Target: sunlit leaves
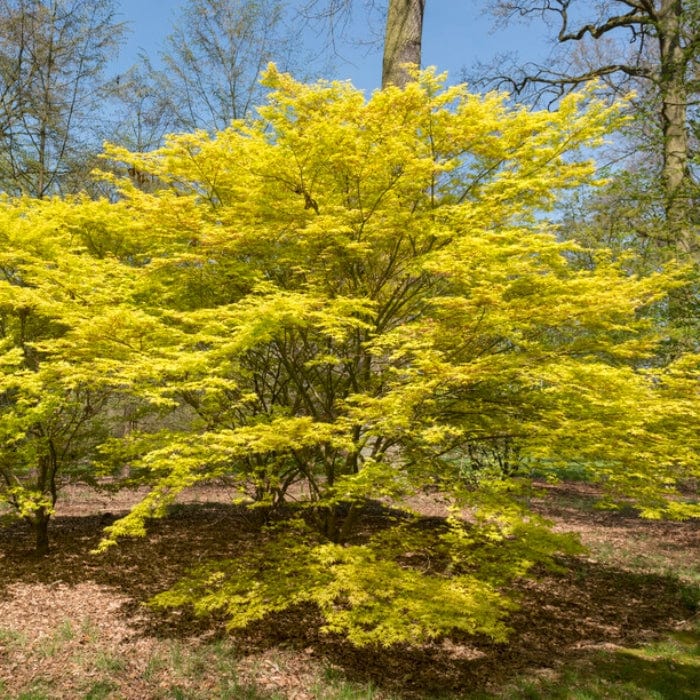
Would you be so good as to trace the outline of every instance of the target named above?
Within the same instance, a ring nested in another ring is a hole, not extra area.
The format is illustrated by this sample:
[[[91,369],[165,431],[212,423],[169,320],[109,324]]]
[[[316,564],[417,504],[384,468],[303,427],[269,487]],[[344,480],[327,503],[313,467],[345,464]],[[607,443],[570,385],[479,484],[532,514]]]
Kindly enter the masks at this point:
[[[502,95],[473,96],[428,70],[404,89],[388,88],[367,99],[347,83],[301,84],[271,68],[266,79],[272,93],[259,118],[211,136],[204,133],[171,136],[160,151],[136,155],[110,146],[107,157],[134,164],[152,180],[149,189],[109,176],[121,195],[115,204],[78,202],[48,205],[36,228],[54,225],[69,238],[49,237],[58,252],[45,253],[38,238],[19,247],[14,267],[38,281],[25,289],[7,280],[3,293],[28,296],[55,309],[56,329],[32,342],[48,367],[60,368],[63,385],[71,376],[116,391],[145,417],[124,436],[100,442],[101,470],[129,464],[132,481],[146,482],[152,490],[133,511],[110,527],[102,549],[124,536],[143,534],[147,519],[160,516],[183,488],[222,476],[269,516],[293,496],[306,526],[285,529],[235,561],[206,567],[157,601],[164,605],[191,603],[199,613],[223,609],[236,627],[304,600],[318,605],[329,631],[343,633],[359,645],[428,639],[458,629],[503,638],[508,586],[538,563],[552,564],[554,555],[576,551],[573,542],[554,534],[525,508],[531,474],[554,478],[563,467],[580,463],[589,478],[603,483],[613,500],[638,503],[647,515],[690,513],[673,498],[676,483],[694,472],[696,440],[685,417],[697,406],[689,358],[658,368],[653,361],[657,339],[641,311],[658,302],[678,283],[670,272],[638,280],[602,254],[593,271],[572,265],[576,246],[559,243],[545,217],[559,193],[595,177],[586,152],[617,119],[616,112],[579,95],[564,101],[559,111],[544,113],[508,108]],[[363,509],[369,498],[400,504],[425,488],[441,489],[455,515],[448,530],[420,538],[401,524],[378,535],[363,530]],[[6,380],[32,382],[14,343],[7,341]],[[61,275],[39,276],[35,271],[60,258]],[[83,297],[76,302],[59,282],[71,278]],[[440,563],[426,570],[417,551]],[[83,275],[98,281],[92,292]]]
[[[658,301],[677,284],[671,273],[637,280],[601,253],[593,272],[572,265],[577,246],[559,243],[545,217],[561,192],[596,177],[587,152],[618,119],[617,113],[583,94],[566,98],[555,113],[508,108],[502,95],[473,96],[428,70],[403,89],[390,87],[366,99],[348,83],[301,84],[271,68],[265,80],[272,92],[257,121],[236,124],[222,133],[174,136],[161,151],[139,157],[111,148],[110,157],[136,161],[163,185],[149,194],[126,184],[123,201],[154,233],[148,266],[153,301],[178,329],[182,379],[163,382],[161,393],[192,408],[199,417],[197,434],[179,433],[135,457],[134,466],[159,479],[146,502],[110,531],[111,538],[140,531],[144,518],[192,481],[225,475],[267,508],[280,504],[292,488],[318,534],[311,539],[292,529],[231,564],[211,565],[157,600],[164,605],[192,603],[197,611],[225,610],[235,627],[304,600],[318,605],[329,629],[360,643],[387,643],[433,637],[455,628],[503,637],[501,614],[508,606],[498,589],[559,552],[575,552],[575,543],[554,535],[524,507],[529,473],[556,476],[558,469],[578,462],[616,498],[635,498],[648,514],[689,512],[670,498],[674,482],[691,472],[693,444],[679,417],[694,401],[682,371],[650,368],[657,340],[639,311]],[[365,544],[347,544],[367,498],[402,500],[429,485],[444,490],[456,509],[470,508],[471,522],[420,544],[401,526]],[[427,574],[413,566],[409,543],[444,560],[445,567]]]

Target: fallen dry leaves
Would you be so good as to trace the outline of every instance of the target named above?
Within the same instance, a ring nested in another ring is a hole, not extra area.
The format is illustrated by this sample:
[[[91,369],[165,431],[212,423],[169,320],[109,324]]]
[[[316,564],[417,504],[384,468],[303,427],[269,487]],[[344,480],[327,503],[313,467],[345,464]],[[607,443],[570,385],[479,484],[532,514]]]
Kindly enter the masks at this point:
[[[457,636],[418,648],[356,649],[339,638],[320,634],[317,613],[305,606],[265,619],[238,636],[226,635],[222,620],[194,620],[185,610],[157,614],[142,606],[152,595],[172,584],[190,566],[206,558],[232,556],[260,541],[259,527],[239,508],[229,505],[230,494],[224,490],[200,488],[189,497],[197,502],[177,508],[166,520],[153,522],[146,539],[126,542],[99,557],[90,554],[102,530],[128,504],[129,494],[110,495],[73,490],[50,528],[54,551],[46,558],[33,557],[31,534],[19,522],[0,529],[0,696],[15,697],[22,689],[39,688],[49,698],[102,697],[141,700],[176,697],[207,698],[220,696],[224,674],[231,671],[230,683],[256,687],[260,693],[296,700],[323,698],[323,679],[328,670],[377,689],[372,697],[430,697],[438,693],[495,690],[523,671],[544,677],[571,660],[599,650],[640,643],[676,626],[690,615],[672,579],[644,569],[644,562],[689,568],[700,544],[698,523],[644,522],[629,514],[592,511],[581,504],[594,495],[583,485],[552,486],[534,506],[557,522],[559,527],[580,532],[583,540],[607,556],[591,555],[569,561],[566,574],[545,574],[520,584],[521,608],[512,616],[513,635],[510,644],[496,644],[486,639]],[[432,495],[414,505],[434,517],[437,507]]]

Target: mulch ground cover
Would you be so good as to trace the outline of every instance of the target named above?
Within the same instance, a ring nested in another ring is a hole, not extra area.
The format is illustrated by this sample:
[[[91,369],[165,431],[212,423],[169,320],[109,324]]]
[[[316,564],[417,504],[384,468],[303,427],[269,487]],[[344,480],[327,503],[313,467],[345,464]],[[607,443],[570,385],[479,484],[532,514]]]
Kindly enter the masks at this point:
[[[506,645],[483,638],[456,636],[419,647],[355,648],[341,638],[322,634],[314,608],[302,607],[271,616],[232,637],[221,619],[195,619],[185,611],[156,612],[143,605],[150,597],[173,584],[189,568],[207,559],[234,557],[264,538],[259,523],[240,507],[226,503],[226,492],[200,489],[164,519],[151,522],[146,538],[125,541],[101,555],[89,554],[98,543],[102,529],[119,515],[129,497],[74,491],[59,511],[50,528],[52,550],[48,557],[34,557],[31,531],[20,522],[0,526],[0,628],[14,630],[21,644],[0,637],[0,681],[9,693],[36,677],[51,676],[57,697],[69,697],[82,668],[67,669],[68,658],[39,652],[66,621],[71,621],[70,645],[80,645],[82,633],[99,639],[123,662],[115,673],[121,677],[112,697],[157,698],[163,675],[144,680],[145,661],[154,647],[177,639],[196,646],[219,638],[233,639],[244,672],[260,687],[289,698],[314,698],[311,686],[319,668],[332,668],[357,683],[372,684],[380,697],[424,697],[497,691],[521,673],[546,674],[599,651],[640,644],[681,626],[694,614],[691,597],[672,570],[696,564],[700,545],[698,521],[677,523],[642,520],[627,512],[594,511],[589,505],[596,493],[586,485],[566,484],[551,488],[533,505],[563,529],[578,531],[593,553],[567,560],[565,573],[542,572],[519,585],[520,607],[508,621],[514,632]],[[669,573],[659,572],[658,561],[666,561]],[[636,566],[626,566],[631,552]],[[596,556],[595,551],[607,551],[609,556]]]

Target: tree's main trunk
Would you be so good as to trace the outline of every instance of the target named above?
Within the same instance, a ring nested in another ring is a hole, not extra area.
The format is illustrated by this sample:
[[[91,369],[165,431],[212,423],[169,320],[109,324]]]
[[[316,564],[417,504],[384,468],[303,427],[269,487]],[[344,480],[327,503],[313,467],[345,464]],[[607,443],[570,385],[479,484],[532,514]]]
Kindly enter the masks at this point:
[[[48,554],[49,548],[48,527],[53,507],[57,499],[57,493],[56,478],[59,464],[55,445],[52,439],[47,438],[47,453],[39,457],[37,468],[36,491],[41,494],[41,498],[49,497],[50,506],[40,505],[32,514],[31,521],[35,534],[35,545],[36,553],[41,556]],[[39,430],[44,431],[43,425]]]
[[[50,516],[45,508],[40,508],[36,513],[33,521],[33,525],[35,534],[35,550],[37,555],[44,556],[49,553],[49,545],[48,528]]]
[[[390,0],[388,10],[384,46],[382,82],[382,88],[391,85],[402,87],[409,81],[410,77],[405,68],[405,64],[413,64],[419,67],[421,63],[422,29],[425,5],[425,0]]]
[[[658,17],[659,46],[661,67],[660,88],[662,102],[661,111],[661,122],[663,137],[663,176],[667,219],[679,255],[686,256],[697,253],[697,243],[689,219],[691,205],[689,187],[687,112],[686,60],[681,42],[683,3],[678,0],[663,0]]]

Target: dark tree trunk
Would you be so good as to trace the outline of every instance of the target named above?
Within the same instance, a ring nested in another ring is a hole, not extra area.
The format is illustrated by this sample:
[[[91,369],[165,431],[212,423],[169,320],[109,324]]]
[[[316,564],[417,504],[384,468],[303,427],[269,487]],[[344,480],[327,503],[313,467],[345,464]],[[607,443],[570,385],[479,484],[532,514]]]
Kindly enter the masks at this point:
[[[39,506],[30,517],[35,533],[35,543],[36,553],[41,556],[48,554],[49,550],[48,527],[53,507],[57,499],[57,492],[56,479],[59,463],[55,445],[52,439],[47,438],[47,453],[39,458],[38,463],[36,489],[46,501],[50,502],[50,506],[44,505]],[[40,431],[44,432],[43,426]]]
[[[33,524],[35,535],[35,551],[38,556],[46,556],[49,552],[49,546],[48,527],[50,519],[49,513],[42,507],[35,515],[33,522]]]

